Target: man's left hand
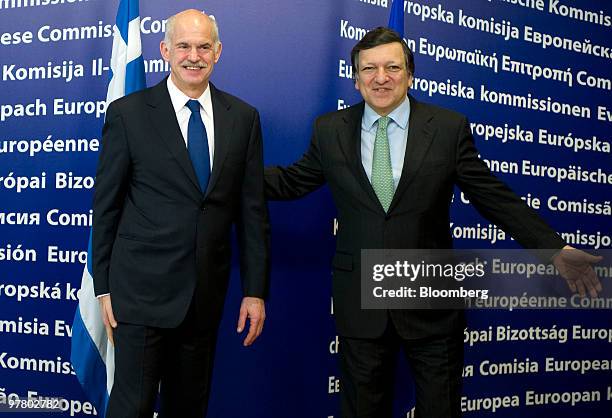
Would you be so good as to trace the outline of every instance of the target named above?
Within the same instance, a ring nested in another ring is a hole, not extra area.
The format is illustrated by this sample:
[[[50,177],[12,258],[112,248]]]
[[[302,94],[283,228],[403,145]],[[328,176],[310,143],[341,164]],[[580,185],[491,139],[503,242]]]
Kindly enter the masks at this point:
[[[239,333],[243,331],[245,327],[247,316],[250,323],[249,327],[249,331],[243,343],[244,346],[249,346],[259,337],[262,332],[266,315],[265,312],[265,303],[263,299],[255,297],[244,297],[242,300],[238,322],[237,331]]]
[[[567,245],[552,259],[554,265],[561,275],[566,281],[571,291],[575,293],[578,292],[582,298],[586,295],[587,291],[591,297],[597,297],[598,293],[602,291],[602,287],[600,282],[591,265],[602,260],[602,256],[595,256]]]

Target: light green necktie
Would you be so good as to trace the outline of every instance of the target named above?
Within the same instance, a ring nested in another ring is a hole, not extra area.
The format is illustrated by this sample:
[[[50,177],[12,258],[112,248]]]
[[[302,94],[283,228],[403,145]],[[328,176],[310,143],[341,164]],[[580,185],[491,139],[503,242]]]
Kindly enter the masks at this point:
[[[371,181],[374,190],[383,208],[387,212],[391,203],[394,193],[394,184],[389,142],[387,134],[387,129],[390,118],[387,116],[378,118],[378,125],[374,144],[372,168]]]

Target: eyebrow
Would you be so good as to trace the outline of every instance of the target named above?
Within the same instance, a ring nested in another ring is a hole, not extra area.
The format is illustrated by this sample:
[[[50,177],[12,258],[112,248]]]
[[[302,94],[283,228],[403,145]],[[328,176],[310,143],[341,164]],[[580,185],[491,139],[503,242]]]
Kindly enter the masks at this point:
[[[191,43],[187,41],[179,41],[174,44],[178,46],[181,45],[191,45]],[[212,46],[213,44],[213,42],[205,42],[203,43],[197,44],[198,47],[205,46]]]
[[[386,66],[391,65],[400,65],[404,62],[402,61],[388,61],[380,65]],[[362,67],[367,66],[378,66],[379,64],[372,62],[362,62],[364,63],[360,63],[361,68]]]

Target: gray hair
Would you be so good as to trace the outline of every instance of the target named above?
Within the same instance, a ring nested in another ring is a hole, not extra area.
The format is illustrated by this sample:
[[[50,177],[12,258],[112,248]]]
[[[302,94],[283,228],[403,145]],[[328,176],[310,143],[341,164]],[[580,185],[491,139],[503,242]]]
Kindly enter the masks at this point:
[[[166,22],[165,27],[164,43],[171,44],[171,40],[174,34],[174,28],[177,14],[176,14],[169,17]],[[218,25],[214,16],[202,13],[202,15],[207,17],[210,21],[212,25],[212,36],[215,49],[217,49],[220,42],[219,32]]]

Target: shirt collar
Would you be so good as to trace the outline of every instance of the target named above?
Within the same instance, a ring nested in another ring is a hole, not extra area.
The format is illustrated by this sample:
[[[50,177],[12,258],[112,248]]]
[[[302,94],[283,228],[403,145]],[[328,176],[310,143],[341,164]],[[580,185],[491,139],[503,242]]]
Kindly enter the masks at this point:
[[[404,130],[406,130],[408,124],[410,112],[410,102],[407,96],[404,101],[399,105],[388,115],[391,120]],[[362,120],[362,129],[366,130],[370,130],[381,116],[374,111],[366,102]]]
[[[177,113],[185,107],[188,101],[192,99],[184,93],[174,84],[170,75],[167,79],[167,86],[170,97],[175,113]],[[209,88],[210,84],[209,84],[203,93],[199,98],[192,100],[197,100],[205,112],[210,115],[212,110],[211,89]]]

